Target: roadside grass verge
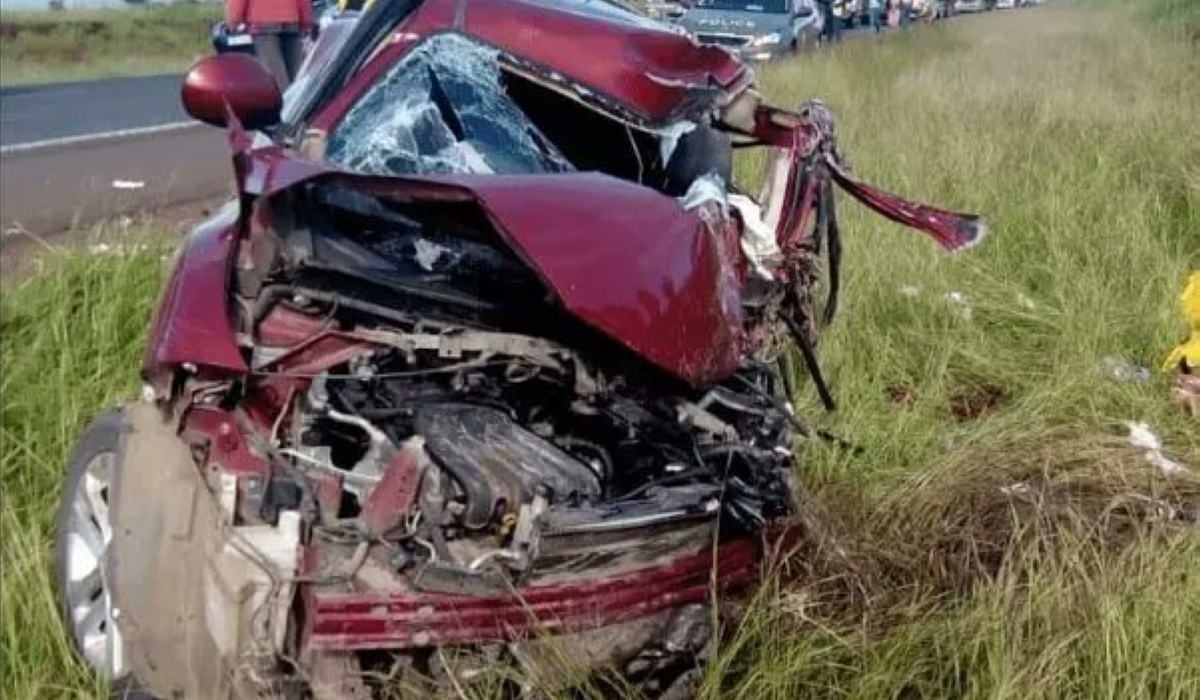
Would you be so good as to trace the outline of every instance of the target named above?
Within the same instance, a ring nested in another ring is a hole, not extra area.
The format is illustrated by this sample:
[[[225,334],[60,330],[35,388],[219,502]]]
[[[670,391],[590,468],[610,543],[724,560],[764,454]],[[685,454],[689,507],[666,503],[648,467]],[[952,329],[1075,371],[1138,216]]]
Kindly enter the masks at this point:
[[[1161,376],[1145,383],[1119,381],[1104,371],[1106,357],[1155,369],[1181,330],[1177,298],[1187,271],[1200,268],[1200,92],[1192,79],[1200,67],[1192,38],[1179,30],[1193,9],[1167,2],[1066,3],[974,17],[886,38],[867,47],[846,44],[810,61],[766,67],[761,75],[767,94],[791,107],[810,94],[822,97],[840,117],[840,142],[858,175],[909,196],[988,216],[992,236],[979,248],[953,257],[843,198],[841,212],[847,247],[843,313],[823,339],[823,363],[842,408],[825,425],[863,448],[859,456],[818,444],[809,448],[805,478],[816,530],[780,596],[766,599],[708,677],[706,698],[994,698],[1031,699],[1156,698],[1178,700],[1199,696],[1200,535],[1196,528],[1200,463],[1200,427],[1169,403]],[[1190,472],[1167,476],[1145,462],[1124,440],[1126,420],[1149,422]],[[762,163],[744,159],[739,174],[750,180]],[[820,412],[809,396],[806,413]]]
[[[1186,38],[1140,18],[1165,4],[1150,2],[1067,3],[964,19],[874,41],[851,42],[820,56],[764,69],[761,78],[774,102],[788,105],[819,94],[840,116],[842,146],[860,176],[916,198],[989,216],[993,234],[980,248],[955,257],[939,253],[930,243],[841,201],[846,244],[843,312],[822,340],[823,363],[842,408],[823,417],[807,389],[799,402],[808,416],[862,448],[859,455],[821,443],[803,446],[810,535],[715,656],[700,694],[707,700],[916,700],[920,699],[1187,700],[1200,696],[1200,536],[1195,521],[1200,495],[1200,429],[1169,402],[1166,381],[1120,382],[1103,371],[1106,356],[1154,369],[1182,330],[1176,300],[1188,269],[1200,268],[1200,89],[1194,84],[1197,56]],[[63,465],[74,437],[94,412],[132,395],[146,322],[162,279],[164,247],[117,255],[64,254],[0,299],[0,457],[3,584],[0,593],[0,697],[96,697],[98,692],[67,651],[50,584],[52,522]],[[1185,471],[1168,475],[1126,444],[1123,420],[1149,422]],[[742,160],[739,170],[748,178],[760,164]]]
[[[63,253],[50,255],[41,274],[5,291],[0,299],[0,458],[0,553],[3,574],[0,587],[0,696],[11,698],[91,698],[104,696],[72,655],[61,626],[51,574],[53,563],[52,541],[58,494],[67,458],[79,431],[95,413],[132,396],[149,313],[158,293],[167,247],[157,232],[146,231],[144,243],[131,236],[113,254]]]
[[[9,85],[183,72],[196,59],[211,52],[209,40],[212,25],[222,14],[220,3],[199,3],[178,3],[142,7],[50,12],[30,12],[8,11],[0,13],[0,85]]]

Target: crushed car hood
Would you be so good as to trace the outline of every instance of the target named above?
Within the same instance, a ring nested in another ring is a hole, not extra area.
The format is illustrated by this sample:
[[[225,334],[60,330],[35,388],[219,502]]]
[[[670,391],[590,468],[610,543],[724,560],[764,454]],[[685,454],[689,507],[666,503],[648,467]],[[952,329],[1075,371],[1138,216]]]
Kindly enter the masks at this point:
[[[739,291],[716,233],[677,200],[638,185],[597,173],[565,173],[513,176],[455,174],[415,178],[359,175],[290,156],[273,147],[248,154],[242,189],[245,196],[269,198],[305,184],[335,184],[399,202],[438,201],[478,204],[487,214],[499,237],[535,271],[563,308],[582,321],[678,379],[700,387],[734,372],[740,359],[742,318]]]

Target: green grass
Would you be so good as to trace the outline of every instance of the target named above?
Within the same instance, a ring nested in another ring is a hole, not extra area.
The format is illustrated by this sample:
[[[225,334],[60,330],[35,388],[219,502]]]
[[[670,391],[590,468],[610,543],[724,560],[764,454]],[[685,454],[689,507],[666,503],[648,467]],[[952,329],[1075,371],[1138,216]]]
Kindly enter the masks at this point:
[[[211,52],[209,40],[212,25],[221,15],[221,4],[204,2],[102,10],[71,10],[59,12],[0,12],[0,84],[10,85],[123,76],[181,73],[196,59]]]
[[[1200,160],[1198,55],[1181,19],[1190,6],[1152,1],[1069,3],[969,18],[876,41],[850,42],[825,55],[762,70],[762,80],[774,102],[791,105],[808,95],[822,95],[840,116],[842,146],[859,175],[916,198],[989,215],[993,233],[981,248],[956,257],[940,253],[927,241],[841,202],[847,242],[844,312],[822,339],[822,356],[842,410],[819,421],[864,448],[856,455],[821,444],[805,448],[803,475],[812,530],[800,551],[714,658],[701,695],[707,700],[959,700],[1191,700],[1200,694],[1200,531],[1166,513],[1200,505],[1200,429],[1168,400],[1165,377],[1144,384],[1116,382],[1099,369],[1106,355],[1155,368],[1183,330],[1176,301],[1187,270],[1200,268]],[[73,438],[94,412],[132,394],[145,324],[162,276],[159,247],[127,257],[68,255],[51,259],[44,273],[7,291],[0,306],[2,531],[3,583],[0,599],[0,697],[94,697],[96,690],[68,653],[56,617],[49,575],[52,520],[64,461]],[[1125,445],[1123,420],[1146,420],[1190,472],[1167,477]],[[969,320],[944,296],[960,292],[972,309]],[[978,416],[955,418],[954,405],[984,406]],[[801,401],[809,415],[820,415],[807,391]],[[748,178],[759,164],[743,160],[740,170]]]

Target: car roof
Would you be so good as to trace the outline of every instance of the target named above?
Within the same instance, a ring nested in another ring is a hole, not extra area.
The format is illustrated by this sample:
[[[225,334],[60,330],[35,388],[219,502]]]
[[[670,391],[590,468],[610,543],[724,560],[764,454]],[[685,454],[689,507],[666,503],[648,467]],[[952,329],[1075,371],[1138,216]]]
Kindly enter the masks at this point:
[[[554,82],[567,86],[579,97],[593,98],[649,125],[668,123],[699,102],[711,101],[713,94],[746,82],[750,72],[741,62],[719,47],[702,46],[658,23],[601,0],[425,0],[416,4],[408,0],[377,0],[359,22],[367,22],[391,8],[408,4],[410,11],[379,36],[367,51],[384,45],[375,58],[349,56],[344,59],[362,59],[365,65],[351,73],[335,94],[331,91],[313,124],[326,129],[390,66],[422,38],[449,31],[463,34],[489,45]],[[372,28],[358,26],[356,34]]]

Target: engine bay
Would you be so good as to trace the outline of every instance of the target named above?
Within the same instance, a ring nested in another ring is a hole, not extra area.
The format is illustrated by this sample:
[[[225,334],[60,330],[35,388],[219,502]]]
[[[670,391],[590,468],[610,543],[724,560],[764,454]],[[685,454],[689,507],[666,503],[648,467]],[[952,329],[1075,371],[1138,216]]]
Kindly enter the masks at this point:
[[[397,573],[440,568],[460,573],[453,589],[441,588],[426,574],[418,589],[461,593],[469,582],[491,592],[544,573],[585,570],[597,561],[594,551],[586,564],[572,563],[567,552],[644,529],[697,528],[734,535],[749,533],[790,512],[793,428],[769,371],[750,368],[697,397],[674,395],[603,371],[562,346],[533,337],[416,321],[409,326],[355,330],[382,347],[316,374],[281,427],[278,453],[290,463],[284,481],[341,484],[337,503],[320,503],[319,525],[389,542]],[[628,557],[644,562],[655,557],[643,551]],[[305,488],[285,489],[298,496]],[[299,501],[274,507],[299,507]]]

